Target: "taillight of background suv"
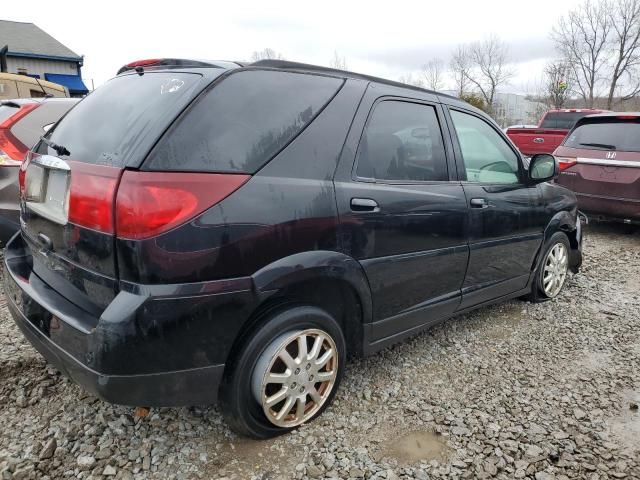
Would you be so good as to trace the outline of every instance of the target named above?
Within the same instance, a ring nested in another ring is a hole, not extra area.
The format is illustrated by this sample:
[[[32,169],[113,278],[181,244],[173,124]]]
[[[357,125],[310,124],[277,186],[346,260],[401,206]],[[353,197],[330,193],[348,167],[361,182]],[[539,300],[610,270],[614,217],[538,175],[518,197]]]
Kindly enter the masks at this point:
[[[40,103],[29,103],[3,102],[0,106],[0,165],[4,166],[9,165],[16,166],[21,164],[29,148],[15,136],[11,129],[15,125],[23,118],[32,111],[40,106]]]

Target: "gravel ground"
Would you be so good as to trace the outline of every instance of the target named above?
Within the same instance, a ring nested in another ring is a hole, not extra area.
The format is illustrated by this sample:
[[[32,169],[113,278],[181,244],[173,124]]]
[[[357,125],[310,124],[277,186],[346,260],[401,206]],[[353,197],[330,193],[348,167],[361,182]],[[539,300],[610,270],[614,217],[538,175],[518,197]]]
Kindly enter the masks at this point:
[[[640,478],[640,336],[640,232],[628,235],[619,227],[596,225],[588,229],[585,247],[585,264],[581,273],[571,278],[560,299],[538,305],[517,301],[486,308],[451,320],[411,340],[367,359],[351,361],[334,405],[318,420],[278,439],[260,442],[239,438],[227,429],[217,409],[153,409],[147,417],[136,417],[132,409],[109,405],[88,396],[45,364],[32,347],[24,341],[10,319],[5,306],[0,307],[0,480],[78,478],[165,479],[230,478],[281,479],[300,478],[533,478],[537,480],[569,478]]]

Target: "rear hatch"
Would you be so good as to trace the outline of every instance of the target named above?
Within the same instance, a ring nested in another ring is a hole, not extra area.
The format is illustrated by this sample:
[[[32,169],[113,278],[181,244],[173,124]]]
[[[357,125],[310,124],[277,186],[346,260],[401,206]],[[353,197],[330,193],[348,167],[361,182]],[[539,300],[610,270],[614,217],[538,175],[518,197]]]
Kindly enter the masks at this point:
[[[637,202],[638,217],[640,214],[640,116],[633,114],[588,116],[578,123],[555,153],[559,160],[561,172],[559,182],[585,198],[618,200],[632,204]],[[612,214],[616,212],[602,212]]]
[[[28,155],[20,170],[21,220],[23,235],[33,255],[33,271],[50,286],[76,305],[98,317],[118,292],[115,246],[115,194],[125,171],[137,168],[159,137],[186,106],[211,80],[225,70],[215,69],[205,76],[198,73],[175,71],[154,71],[126,74],[112,79],[75,106],[36,146]]]

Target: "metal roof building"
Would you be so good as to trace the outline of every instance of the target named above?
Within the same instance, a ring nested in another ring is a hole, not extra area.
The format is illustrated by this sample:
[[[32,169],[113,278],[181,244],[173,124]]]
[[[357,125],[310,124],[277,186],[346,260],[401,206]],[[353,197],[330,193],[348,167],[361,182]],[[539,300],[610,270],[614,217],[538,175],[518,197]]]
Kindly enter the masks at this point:
[[[25,74],[36,78],[48,80],[62,85],[68,88],[71,96],[81,96],[89,92],[81,78],[81,68],[83,64],[83,58],[34,24],[29,23],[0,20],[0,50],[4,48],[2,70],[11,73]]]

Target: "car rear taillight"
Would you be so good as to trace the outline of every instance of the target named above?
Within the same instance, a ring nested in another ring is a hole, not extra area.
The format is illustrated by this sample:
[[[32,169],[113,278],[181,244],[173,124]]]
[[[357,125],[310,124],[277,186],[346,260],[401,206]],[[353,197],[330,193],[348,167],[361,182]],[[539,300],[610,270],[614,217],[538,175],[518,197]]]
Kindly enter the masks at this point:
[[[249,175],[159,172],[125,171],[122,176],[116,199],[116,234],[119,238],[132,239],[145,239],[165,232],[184,223],[221,201],[241,186],[249,179]]]
[[[24,158],[30,147],[25,145],[12,134],[11,128],[21,119],[40,105],[39,103],[30,103],[24,105],[13,115],[0,123],[0,165],[7,166],[19,166]]]
[[[573,166],[577,164],[577,159],[572,157],[556,157],[558,158],[559,166],[559,170],[562,171],[566,170]]]
[[[69,190],[68,219],[71,223],[87,228],[107,233],[114,233],[114,206],[115,194],[122,171],[120,168],[69,161],[68,163],[71,168],[71,176]]]

